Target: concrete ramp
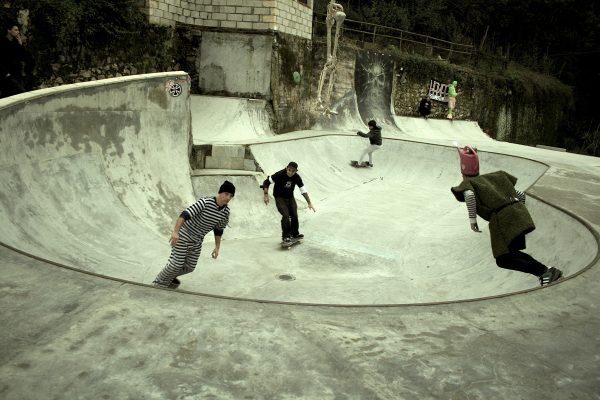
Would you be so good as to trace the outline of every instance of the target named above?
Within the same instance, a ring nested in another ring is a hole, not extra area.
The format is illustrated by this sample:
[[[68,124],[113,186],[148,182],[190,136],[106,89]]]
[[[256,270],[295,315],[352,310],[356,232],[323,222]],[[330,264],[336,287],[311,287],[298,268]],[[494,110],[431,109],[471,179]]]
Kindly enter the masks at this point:
[[[394,68],[394,62],[391,56],[369,51],[357,51],[356,55],[355,74],[355,89],[358,101],[358,108],[363,121],[366,124],[373,119],[388,133],[397,133],[400,131],[396,125],[394,119],[392,95]]]
[[[428,119],[412,117],[394,116],[394,120],[396,124],[408,138],[415,138],[415,139],[436,141],[437,140],[455,140],[462,144],[467,144],[473,142],[478,142],[495,141],[482,130],[476,121],[471,121],[455,120],[451,121],[444,119]]]
[[[326,115],[324,114],[318,115],[316,124],[311,129],[318,130],[325,130],[330,131],[335,130],[355,132],[359,130],[364,131],[368,130],[366,123],[362,120],[358,108],[356,94],[354,90],[351,90],[343,97],[333,104],[331,108],[335,113]]]
[[[251,141],[273,135],[271,124],[271,114],[269,110],[269,105],[266,100],[226,97],[191,95],[191,112],[193,139],[194,145],[218,143],[226,143],[232,141],[246,140]]]
[[[189,79],[184,72],[176,72],[106,80],[37,91],[6,99],[0,105],[0,178],[3,188],[0,197],[0,242],[33,255],[88,271],[143,282],[149,281],[168,251],[168,239],[176,217],[182,208],[194,200],[191,186],[188,156],[189,131]],[[168,87],[175,82],[182,86],[183,94],[175,97],[169,94]]]

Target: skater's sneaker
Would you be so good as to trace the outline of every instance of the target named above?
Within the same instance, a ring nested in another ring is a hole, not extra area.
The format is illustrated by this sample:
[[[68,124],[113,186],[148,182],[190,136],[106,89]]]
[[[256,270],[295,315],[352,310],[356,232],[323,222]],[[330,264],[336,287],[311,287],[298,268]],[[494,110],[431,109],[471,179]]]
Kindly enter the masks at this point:
[[[293,239],[303,239],[304,237],[304,235],[300,233],[297,234],[292,236]]]
[[[539,277],[540,285],[543,286],[549,285],[551,283],[556,281],[562,277],[562,271],[556,268],[552,267],[549,267],[546,272]]]
[[[162,284],[158,282],[154,281],[152,284],[154,287],[164,289],[176,289],[180,286],[181,282],[176,278],[174,278],[172,282],[168,285]]]
[[[366,162],[365,165],[369,167],[373,167],[373,164],[369,162]]]
[[[282,242],[287,243],[291,242],[292,240],[293,239],[289,236],[286,236],[282,238]]]
[[[176,289],[180,286],[181,282],[176,278],[174,278],[170,285],[167,287],[170,289]]]

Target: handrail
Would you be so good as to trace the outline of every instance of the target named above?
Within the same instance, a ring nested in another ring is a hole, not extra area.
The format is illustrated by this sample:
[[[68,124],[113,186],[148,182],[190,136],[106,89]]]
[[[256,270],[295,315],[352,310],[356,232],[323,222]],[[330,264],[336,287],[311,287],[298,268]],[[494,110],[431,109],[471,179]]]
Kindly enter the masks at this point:
[[[403,42],[426,46],[434,49],[447,51],[451,54],[461,54],[471,56],[476,52],[475,46],[473,45],[449,41],[426,35],[391,27],[368,22],[358,21],[350,19],[345,19],[343,30],[354,33],[363,34],[362,42],[365,42],[364,35],[369,35],[374,42],[377,37],[396,40],[403,44]],[[325,19],[326,15],[317,13],[313,13],[313,22],[319,24],[325,25]],[[396,32],[400,35],[396,36],[385,33],[386,31],[391,32]],[[363,30],[362,26],[374,27],[372,30]],[[360,25],[358,27],[351,25]]]

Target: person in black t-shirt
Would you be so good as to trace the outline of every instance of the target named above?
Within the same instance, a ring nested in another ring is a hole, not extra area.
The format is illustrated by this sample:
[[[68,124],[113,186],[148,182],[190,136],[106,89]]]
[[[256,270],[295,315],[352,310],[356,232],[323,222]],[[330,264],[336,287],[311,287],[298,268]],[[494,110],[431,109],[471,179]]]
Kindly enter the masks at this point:
[[[297,210],[297,205],[293,194],[296,184],[299,188],[301,193],[306,200],[309,209],[315,211],[301,178],[297,173],[298,165],[294,162],[290,162],[287,167],[273,174],[266,179],[261,187],[264,193],[264,201],[267,206],[269,202],[268,188],[272,184],[274,184],[273,194],[277,208],[282,217],[281,221],[282,237],[282,241],[286,242],[305,237],[299,231],[299,224]]]

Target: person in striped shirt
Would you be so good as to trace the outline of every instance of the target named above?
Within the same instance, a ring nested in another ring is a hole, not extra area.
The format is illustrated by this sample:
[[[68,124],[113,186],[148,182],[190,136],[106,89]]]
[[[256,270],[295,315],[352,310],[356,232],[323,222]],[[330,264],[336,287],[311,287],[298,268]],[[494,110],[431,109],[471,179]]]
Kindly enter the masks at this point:
[[[230,209],[228,204],[235,194],[235,186],[227,180],[220,187],[217,196],[202,197],[180,214],[170,239],[170,243],[172,248],[170,256],[166,265],[157,276],[153,282],[154,287],[174,289],[180,286],[179,276],[193,272],[196,267],[205,235],[212,230],[215,237],[215,247],[212,252],[212,258],[216,259],[219,253],[222,235],[229,221]]]
[[[493,255],[499,267],[531,274],[539,278],[540,286],[545,286],[561,278],[563,272],[554,267],[548,267],[523,251],[526,247],[525,235],[536,229],[534,223],[525,205],[526,197],[524,193],[515,189],[517,178],[504,171],[498,171],[481,175],[479,173],[479,159],[476,149],[468,145],[461,149],[456,143],[459,154],[463,180],[460,185],[450,188],[457,201],[466,202],[471,229],[475,232],[480,232],[477,221],[477,215],[489,222],[489,228]]]

